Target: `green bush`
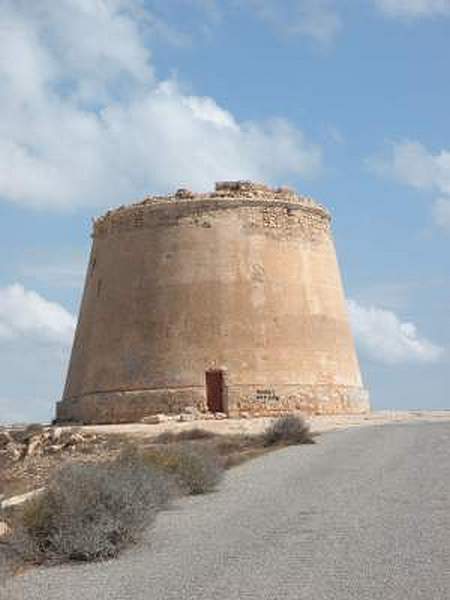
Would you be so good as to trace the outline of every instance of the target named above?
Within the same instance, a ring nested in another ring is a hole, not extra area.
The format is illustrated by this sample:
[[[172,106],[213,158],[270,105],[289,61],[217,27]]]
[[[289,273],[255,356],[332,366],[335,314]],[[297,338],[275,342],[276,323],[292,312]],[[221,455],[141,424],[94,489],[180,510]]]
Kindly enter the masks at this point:
[[[263,441],[266,446],[278,445],[284,445],[311,444],[315,442],[310,430],[309,426],[301,416],[293,415],[288,415],[279,418],[269,426],[263,434]]]
[[[151,469],[140,463],[115,462],[109,463],[85,464],[67,464],[53,475],[45,492],[26,504],[16,516],[12,534],[8,538],[8,543],[22,559],[40,562],[47,560],[61,561],[66,560],[90,561],[114,557],[126,546],[136,541],[142,531],[151,521],[157,512],[167,504],[173,492],[172,481],[159,470]]]
[[[148,449],[142,453],[142,461],[151,467],[157,468],[173,476],[177,484],[183,492],[190,494],[200,494],[212,491],[216,488],[223,475],[223,465],[214,449],[199,446],[195,447],[191,444],[185,443],[171,446]]]

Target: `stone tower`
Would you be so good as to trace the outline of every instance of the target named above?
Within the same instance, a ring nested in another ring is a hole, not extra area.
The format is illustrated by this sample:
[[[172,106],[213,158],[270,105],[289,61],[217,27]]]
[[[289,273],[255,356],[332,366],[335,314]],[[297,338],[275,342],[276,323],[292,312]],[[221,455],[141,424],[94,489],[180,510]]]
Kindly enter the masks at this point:
[[[202,411],[224,412],[233,417],[243,412],[258,415],[273,415],[296,409],[316,413],[364,412],[369,409],[368,394],[363,389],[330,228],[330,214],[318,204],[285,188],[274,189],[248,182],[218,182],[213,193],[195,194],[181,188],[174,196],[148,198],[142,202],[111,211],[95,221],[91,256],[63,399],[57,406],[57,419],[99,423],[134,421],[153,413],[177,413],[192,405]]]

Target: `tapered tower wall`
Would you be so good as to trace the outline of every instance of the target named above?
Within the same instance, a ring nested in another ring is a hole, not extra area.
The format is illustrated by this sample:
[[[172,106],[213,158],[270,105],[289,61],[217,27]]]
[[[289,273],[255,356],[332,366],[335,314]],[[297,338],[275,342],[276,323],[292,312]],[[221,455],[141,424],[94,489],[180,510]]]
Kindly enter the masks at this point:
[[[291,191],[242,182],[218,183],[214,193],[195,195],[182,189],[173,197],[153,198],[108,213],[95,222],[91,256],[63,400],[58,404],[57,418],[96,422],[116,422],[133,421],[154,413],[179,412],[190,405],[208,411],[205,373],[212,368],[223,373],[223,410],[232,416],[244,412],[252,414],[276,414],[295,409],[318,413],[361,412],[369,410],[368,397],[363,387],[348,318],[327,210]]]

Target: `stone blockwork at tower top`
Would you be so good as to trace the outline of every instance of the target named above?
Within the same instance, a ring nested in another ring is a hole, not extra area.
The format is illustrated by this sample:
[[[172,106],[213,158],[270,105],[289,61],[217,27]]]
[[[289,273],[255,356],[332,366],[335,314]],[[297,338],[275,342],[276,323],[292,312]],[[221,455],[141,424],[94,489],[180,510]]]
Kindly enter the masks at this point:
[[[110,211],[95,221],[93,235],[100,236],[154,224],[157,222],[168,225],[179,219],[184,215],[195,215],[197,210],[199,216],[209,211],[222,210],[227,207],[236,209],[242,206],[258,206],[263,208],[266,227],[282,227],[280,220],[283,214],[287,215],[294,208],[302,208],[301,218],[298,219],[298,227],[313,230],[314,226],[328,231],[330,218],[327,210],[310,198],[299,195],[289,188],[280,188],[272,189],[265,185],[244,181],[216,183],[215,191],[210,193],[195,193],[186,189],[179,189],[174,195],[149,197],[138,203],[120,207]],[[288,232],[292,229],[295,219],[283,223],[289,225]]]
[[[212,193],[196,194],[182,188],[170,196],[157,196],[107,212],[94,222],[92,251],[64,395],[57,408],[57,418],[95,422],[125,422],[162,412],[179,412],[193,405],[201,411],[221,411],[233,416],[243,412],[254,414],[277,414],[296,409],[317,413],[362,412],[369,409],[367,393],[363,388],[347,314],[327,209],[287,188],[273,189],[249,182],[221,182]]]

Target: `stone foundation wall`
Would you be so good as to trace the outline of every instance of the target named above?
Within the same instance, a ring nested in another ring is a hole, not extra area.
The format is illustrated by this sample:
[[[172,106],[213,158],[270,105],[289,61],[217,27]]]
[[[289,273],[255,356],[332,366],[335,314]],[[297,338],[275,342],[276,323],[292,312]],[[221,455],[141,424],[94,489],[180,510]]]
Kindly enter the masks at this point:
[[[268,386],[254,385],[233,385],[228,388],[228,414],[232,416],[247,413],[253,416],[274,416],[291,411],[301,411],[307,414],[315,414],[364,413],[370,411],[369,394],[364,388],[354,386],[322,385],[293,385]]]
[[[136,422],[140,421],[143,417],[156,414],[181,414],[185,408],[194,406],[202,412],[207,412],[205,391],[203,387],[193,388],[154,390],[123,391],[89,394],[79,398],[57,402],[56,419],[60,421],[78,421],[87,424],[94,423],[98,424]]]
[[[252,416],[275,416],[296,410],[311,414],[360,413],[369,412],[369,397],[366,390],[358,387],[327,385],[312,386],[308,385],[277,385],[269,387],[258,385],[226,385],[224,392],[224,411],[231,417],[237,417],[243,413]],[[207,413],[206,394],[203,386],[178,389],[165,389],[130,391],[120,391],[90,394],[82,397],[63,401],[57,404],[56,417],[58,421],[75,421],[89,424],[139,422],[143,417],[160,413],[171,414],[180,414],[188,407],[194,407],[203,413]]]

